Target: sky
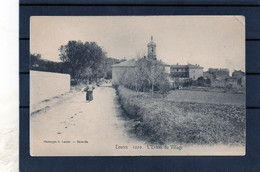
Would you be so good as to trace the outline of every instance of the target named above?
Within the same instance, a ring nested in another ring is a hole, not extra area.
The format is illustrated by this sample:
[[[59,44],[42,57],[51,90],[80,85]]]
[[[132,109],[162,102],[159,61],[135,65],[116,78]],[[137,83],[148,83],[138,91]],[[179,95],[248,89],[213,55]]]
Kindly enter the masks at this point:
[[[37,53],[41,54],[42,58],[54,61],[60,61],[59,56],[59,47],[66,44],[71,40],[86,42],[95,42],[107,52],[107,56],[119,59],[130,59],[142,56],[147,55],[147,45],[152,36],[157,46],[156,48],[157,58],[169,64],[197,64],[203,67],[205,72],[208,68],[228,68],[231,72],[234,70],[241,70],[245,71],[245,20],[243,16],[32,16],[30,23],[30,53]]]

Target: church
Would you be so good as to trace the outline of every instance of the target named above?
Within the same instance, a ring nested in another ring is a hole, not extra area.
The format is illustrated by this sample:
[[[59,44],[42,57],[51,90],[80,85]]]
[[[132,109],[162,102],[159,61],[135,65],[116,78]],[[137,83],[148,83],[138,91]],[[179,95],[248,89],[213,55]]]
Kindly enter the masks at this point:
[[[203,67],[200,66],[196,64],[196,65],[189,64],[185,65],[169,65],[162,62],[162,66],[164,67],[165,73],[169,75],[169,82],[173,83],[175,79],[189,79],[196,80],[200,77],[203,76]],[[126,71],[130,70],[134,70],[136,66],[136,61],[135,59],[131,59],[120,63],[118,64],[112,65],[112,85],[119,85],[120,80],[123,76]],[[147,58],[157,60],[156,51],[156,44],[153,40],[153,36],[151,36],[151,39],[147,45],[147,51],[148,49]]]

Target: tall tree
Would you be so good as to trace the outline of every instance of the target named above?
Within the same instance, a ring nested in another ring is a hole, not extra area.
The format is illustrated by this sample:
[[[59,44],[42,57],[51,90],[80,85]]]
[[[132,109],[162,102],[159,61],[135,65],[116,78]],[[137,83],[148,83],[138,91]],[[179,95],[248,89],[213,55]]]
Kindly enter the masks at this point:
[[[63,62],[67,64],[70,69],[70,73],[72,78],[76,79],[78,81],[83,79],[94,80],[99,79],[97,78],[103,77],[103,63],[106,58],[106,53],[94,42],[86,42],[84,43],[80,41],[69,41],[67,45],[63,45],[59,48],[60,54],[60,58]]]
[[[136,91],[139,91],[142,87],[144,92],[148,90],[146,89],[151,89],[153,95],[155,88],[155,87],[164,90],[168,87],[169,84],[167,78],[163,64],[159,61],[152,59],[145,58],[141,58],[136,61],[136,67],[132,70],[127,70],[120,81],[121,84],[127,87]]]
[[[150,84],[151,84],[152,90],[152,94],[154,93],[154,89],[155,85],[159,85],[159,84],[164,81],[163,80],[165,76],[164,68],[160,62],[156,60],[154,60],[152,59],[150,63],[151,63],[151,64],[148,70],[149,71],[148,74],[148,78],[147,78]]]
[[[156,85],[158,85],[164,80],[166,80],[165,75],[165,71],[164,67],[160,61],[153,59],[146,58],[142,58],[137,61],[137,67],[139,70],[141,74],[141,76],[140,76],[143,81],[143,83],[148,83],[151,88],[152,94],[154,93],[154,89]]]

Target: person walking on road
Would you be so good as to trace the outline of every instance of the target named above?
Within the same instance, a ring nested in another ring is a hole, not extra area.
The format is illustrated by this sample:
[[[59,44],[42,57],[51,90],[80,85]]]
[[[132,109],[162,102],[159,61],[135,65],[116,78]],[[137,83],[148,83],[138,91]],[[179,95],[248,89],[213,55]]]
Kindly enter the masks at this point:
[[[86,101],[90,102],[91,101],[93,100],[93,91],[95,88],[92,84],[88,84],[86,88],[84,90],[86,93]]]

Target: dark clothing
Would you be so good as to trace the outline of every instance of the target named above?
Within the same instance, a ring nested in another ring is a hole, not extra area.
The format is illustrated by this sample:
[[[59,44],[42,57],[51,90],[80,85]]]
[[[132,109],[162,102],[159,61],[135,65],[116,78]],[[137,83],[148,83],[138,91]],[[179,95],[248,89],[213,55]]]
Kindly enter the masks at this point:
[[[88,101],[92,101],[93,99],[93,91],[87,91],[86,96],[86,100]]]
[[[83,90],[86,91],[86,100],[88,101],[92,101],[93,99],[93,91],[95,87],[91,85],[89,85]]]

